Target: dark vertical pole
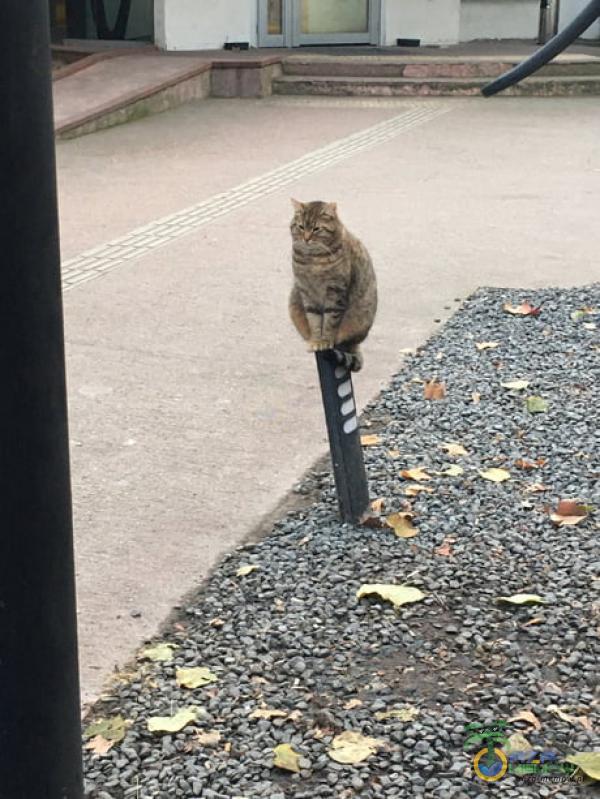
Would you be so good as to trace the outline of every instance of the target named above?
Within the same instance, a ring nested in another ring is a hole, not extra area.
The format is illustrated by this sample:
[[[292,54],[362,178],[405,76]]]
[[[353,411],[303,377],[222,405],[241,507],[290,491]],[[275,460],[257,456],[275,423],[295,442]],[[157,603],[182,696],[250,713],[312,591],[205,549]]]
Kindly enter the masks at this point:
[[[67,28],[67,38],[82,39],[86,38],[86,16],[87,0],[66,0]]]
[[[2,265],[0,301],[0,799],[79,799],[82,795],[78,670],[64,357],[51,92],[48,0],[1,0],[0,27],[6,34],[0,50],[0,109],[0,261]]]
[[[320,381],[341,518],[346,522],[357,523],[368,507],[369,501],[368,487],[359,433],[357,413],[353,391],[351,373],[344,362],[343,356],[338,356],[334,350],[315,353]]]

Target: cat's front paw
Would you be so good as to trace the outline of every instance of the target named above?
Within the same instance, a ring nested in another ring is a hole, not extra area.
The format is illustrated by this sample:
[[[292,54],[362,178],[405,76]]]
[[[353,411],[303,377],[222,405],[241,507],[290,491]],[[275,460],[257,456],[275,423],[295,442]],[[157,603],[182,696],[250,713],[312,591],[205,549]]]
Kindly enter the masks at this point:
[[[320,339],[316,340],[311,340],[309,343],[309,351],[313,352],[329,350],[334,348],[334,344],[333,340],[329,339]]]

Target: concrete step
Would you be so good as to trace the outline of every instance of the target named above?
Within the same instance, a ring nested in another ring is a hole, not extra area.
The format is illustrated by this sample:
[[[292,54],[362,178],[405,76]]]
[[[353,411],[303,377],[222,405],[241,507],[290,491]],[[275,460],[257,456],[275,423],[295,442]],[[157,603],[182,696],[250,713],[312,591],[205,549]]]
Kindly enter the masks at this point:
[[[488,77],[470,78],[435,78],[425,79],[398,77],[344,77],[325,75],[304,76],[284,75],[273,80],[273,93],[283,95],[370,96],[458,96],[479,95],[481,89],[488,81]],[[593,76],[541,77],[531,77],[505,91],[503,95],[522,96],[555,96],[600,95],[600,75]]]
[[[414,57],[416,58],[367,56],[361,57],[344,57],[308,56],[291,56],[285,59],[282,65],[284,74],[302,76],[360,77],[377,77],[382,78],[393,77],[416,78],[462,78],[495,77],[510,69],[522,60],[522,57],[488,58]],[[579,76],[600,75],[600,57],[587,56],[573,54],[556,58],[537,73],[541,76]]]

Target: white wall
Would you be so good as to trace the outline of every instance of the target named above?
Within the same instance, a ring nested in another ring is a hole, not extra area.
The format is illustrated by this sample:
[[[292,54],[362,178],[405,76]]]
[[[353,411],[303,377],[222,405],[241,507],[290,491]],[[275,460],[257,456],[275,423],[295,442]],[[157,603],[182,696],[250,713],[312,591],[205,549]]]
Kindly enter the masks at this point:
[[[174,50],[221,49],[226,42],[231,41],[249,42],[251,46],[256,45],[257,21],[257,3],[253,0],[155,0],[155,16],[156,44],[163,49]]]
[[[587,0],[561,0],[560,4],[559,21],[559,30],[561,30],[587,5]],[[600,20],[596,20],[582,36],[582,38],[595,39],[600,39]]]
[[[422,45],[433,44],[453,44],[459,42],[460,10],[460,0],[382,0],[383,4],[382,15],[383,43],[387,45],[395,45],[397,38],[411,38],[420,39]]]
[[[461,8],[460,33],[460,41],[469,41],[477,39],[536,39],[538,31],[539,11],[539,0],[463,0]]]

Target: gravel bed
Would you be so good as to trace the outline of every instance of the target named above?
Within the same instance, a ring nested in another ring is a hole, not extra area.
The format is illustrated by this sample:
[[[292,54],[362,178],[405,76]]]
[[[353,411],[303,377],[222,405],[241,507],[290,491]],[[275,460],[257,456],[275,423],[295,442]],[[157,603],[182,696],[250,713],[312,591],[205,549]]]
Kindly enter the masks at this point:
[[[131,722],[124,740],[103,756],[86,753],[86,788],[93,799],[193,799],[318,799],[322,797],[378,799],[484,797],[499,789],[505,797],[599,796],[597,784],[528,784],[512,774],[491,787],[472,775],[472,753],[464,751],[465,723],[507,719],[527,709],[539,720],[539,730],[524,721],[509,721],[508,732],[523,732],[532,745],[565,753],[599,749],[600,513],[596,510],[576,526],[557,527],[548,516],[562,498],[598,506],[600,477],[598,411],[600,318],[592,312],[575,321],[570,315],[582,307],[600,308],[600,284],[568,290],[480,289],[426,345],[410,357],[366,413],[366,433],[379,435],[380,443],[364,448],[372,497],[385,499],[385,513],[413,509],[418,536],[400,540],[391,530],[343,525],[338,521],[330,473],[315,471],[305,489],[319,492],[315,505],[284,517],[263,541],[242,547],[224,558],[200,593],[171,620],[162,639],[178,646],[170,663],[137,663],[135,673],[123,676],[91,711],[94,719],[120,714]],[[356,731],[385,742],[376,753],[355,767],[336,763],[327,754],[333,736],[344,730]],[[421,589],[427,598],[397,610],[383,601],[355,598],[362,583],[406,583]],[[169,715],[189,705],[199,708],[197,725],[167,736],[147,731],[148,717]],[[176,686],[176,668],[208,666],[219,681],[193,691]],[[299,774],[272,767],[273,747],[288,742],[301,756]],[[406,497],[402,469],[425,468],[432,492]],[[522,592],[540,594],[547,605],[503,606],[495,598]],[[541,315],[519,318],[502,311],[503,302],[541,304]],[[420,709],[414,720],[376,720],[375,713],[406,705]],[[446,383],[446,398],[424,400],[422,381],[435,377]],[[491,468],[506,469],[511,478],[499,484],[481,478],[479,472]],[[288,712],[292,717],[248,718],[253,711],[264,706]],[[529,413],[524,400],[534,394],[548,401],[547,412]],[[216,746],[197,742],[197,729],[221,733]],[[589,727],[557,717],[551,706],[588,719]],[[443,442],[461,443],[469,455],[450,456],[439,447]],[[502,381],[529,380],[526,390],[503,389]],[[452,463],[465,470],[458,476],[440,474]],[[519,468],[515,462],[540,460],[536,469]],[[244,564],[259,567],[242,578],[236,572]],[[498,347],[478,350],[475,342],[498,342]],[[536,482],[547,490],[527,491]]]

